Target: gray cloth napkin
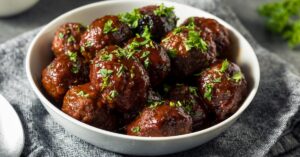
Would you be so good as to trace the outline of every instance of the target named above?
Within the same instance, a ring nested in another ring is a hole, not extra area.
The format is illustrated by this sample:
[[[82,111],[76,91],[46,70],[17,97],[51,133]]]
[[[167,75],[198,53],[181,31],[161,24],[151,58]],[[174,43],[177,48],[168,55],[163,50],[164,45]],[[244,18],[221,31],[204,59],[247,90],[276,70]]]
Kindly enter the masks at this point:
[[[206,10],[220,17],[232,25],[242,33],[249,41],[253,47],[260,63],[261,71],[261,81],[258,93],[251,104],[234,125],[218,137],[211,141],[196,148],[170,156],[185,156],[189,157],[194,156],[265,156],[274,144],[282,134],[292,116],[297,112],[300,102],[300,78],[296,74],[296,70],[287,63],[275,55],[270,53],[266,50],[257,44],[237,19],[230,9],[225,6],[218,0],[189,0],[179,1],[178,2],[188,4],[192,6]],[[22,156],[38,157],[43,156],[124,156],[116,153],[103,150],[85,142],[67,132],[53,120],[42,106],[40,101],[34,94],[30,87],[25,74],[24,63],[24,59],[26,55],[28,46],[39,30],[38,29],[22,35],[5,43],[0,45],[0,93],[6,97],[16,110],[20,117],[24,128],[26,137],[24,150]]]

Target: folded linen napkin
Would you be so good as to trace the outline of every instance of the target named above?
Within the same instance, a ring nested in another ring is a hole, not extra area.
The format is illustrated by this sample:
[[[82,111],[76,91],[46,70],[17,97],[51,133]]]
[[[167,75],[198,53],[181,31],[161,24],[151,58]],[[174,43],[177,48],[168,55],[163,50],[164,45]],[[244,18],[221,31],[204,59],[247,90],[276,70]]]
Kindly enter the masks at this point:
[[[244,35],[252,45],[259,60],[261,69],[261,81],[258,93],[251,104],[234,125],[218,137],[209,142],[191,150],[169,156],[185,156],[189,157],[194,156],[265,156],[283,132],[288,122],[297,111],[300,103],[300,78],[296,74],[296,70],[277,56],[268,52],[267,50],[258,45],[241,24],[231,10],[225,6],[219,0],[178,0],[178,2],[187,4],[207,11],[220,17],[232,25]],[[24,59],[26,55],[28,46],[39,30],[39,28],[4,43],[0,45],[0,93],[6,97],[16,110],[20,117],[24,128],[26,137],[24,150],[22,156],[36,157],[47,156],[124,156],[119,154],[103,150],[85,142],[67,132],[53,120],[42,106],[40,101],[34,94],[27,80],[24,67]]]

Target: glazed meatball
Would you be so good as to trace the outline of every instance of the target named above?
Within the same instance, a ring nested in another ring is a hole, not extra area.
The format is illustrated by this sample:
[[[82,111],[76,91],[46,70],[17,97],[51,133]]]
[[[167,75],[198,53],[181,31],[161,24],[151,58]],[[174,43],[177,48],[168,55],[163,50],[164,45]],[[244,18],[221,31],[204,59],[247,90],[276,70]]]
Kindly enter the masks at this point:
[[[203,68],[208,66],[216,57],[216,48],[215,43],[212,39],[212,35],[208,33],[201,31],[193,25],[187,26],[182,26],[175,29],[171,32],[167,34],[167,36],[162,40],[161,45],[166,49],[171,60],[171,75],[174,78],[181,79],[201,70]]]
[[[239,107],[244,98],[247,91],[247,84],[245,78],[240,69],[237,65],[227,60],[219,60],[214,63],[207,69],[200,73],[198,80],[199,95],[201,95],[210,110],[212,110],[215,114],[217,121],[221,121],[232,115]]]
[[[177,84],[176,86],[170,89],[169,95],[169,99],[171,100],[178,101],[183,106],[181,106],[187,114],[188,114],[192,117],[193,125],[193,131],[194,131],[206,128],[210,123],[209,120],[209,114],[206,108],[206,106],[201,100],[198,94],[198,90],[197,87],[182,85],[184,84]]]
[[[92,22],[85,33],[83,34],[80,42],[81,50],[82,55],[87,59],[90,60],[94,58],[96,52],[108,45],[116,44],[117,45],[123,45],[123,41],[124,42],[132,36],[132,33],[128,25],[125,24],[121,22],[117,16],[114,16],[108,15],[103,17],[102,17]]]
[[[226,28],[215,20],[213,19],[198,17],[190,17],[192,18],[188,18],[182,25],[188,25],[191,23],[189,22],[194,22],[195,26],[201,29],[202,31],[211,33],[213,37],[214,42],[216,43],[217,51],[219,53],[221,53],[221,55],[227,51],[230,45],[230,38],[228,29]]]
[[[74,52],[79,52],[80,50],[79,41],[80,43],[81,36],[84,32],[86,29],[85,27],[78,23],[67,23],[59,27],[55,34],[52,44],[52,50],[55,56],[60,56],[58,55],[64,54],[69,51]]]
[[[76,52],[72,52],[68,51],[67,55],[61,55],[55,58],[42,72],[42,84],[47,94],[57,102],[61,102],[64,96],[67,91],[71,86],[81,84],[87,82],[88,71],[88,67],[84,64],[83,60]]]
[[[130,52],[131,53],[143,64],[149,75],[151,84],[154,87],[160,84],[169,73],[170,71],[170,60],[165,49],[161,47],[161,46],[149,39],[146,39],[141,37],[137,37],[130,40],[129,41],[126,47]]]
[[[163,102],[154,102],[154,104],[150,106],[145,108],[137,118],[131,123],[127,127],[127,134],[129,135],[140,136],[157,137],[172,136],[186,134],[192,132],[192,118],[187,114],[185,112],[182,108],[176,106],[176,102],[170,101]]]
[[[103,104],[107,104],[111,108],[116,108],[117,110],[126,112],[127,111],[136,109],[143,104],[144,104],[147,98],[147,94],[150,84],[149,77],[147,73],[142,64],[136,61],[132,58],[129,58],[127,54],[124,49],[122,49],[117,46],[111,45],[101,50],[93,60],[93,62],[90,67],[90,78],[91,82],[101,93],[101,99]]]
[[[165,7],[163,4],[159,6],[157,5],[152,5],[140,8],[139,11],[142,16],[142,17],[139,21],[138,27],[137,28],[137,32],[141,34],[144,32],[146,27],[150,29],[150,33],[152,34],[152,39],[157,42],[161,42],[160,41],[164,35],[165,36],[167,33],[175,28],[177,23],[177,18],[174,12],[173,11],[174,7]]]
[[[116,117],[109,111],[105,105],[97,105],[98,95],[98,91],[89,83],[86,84],[72,87],[65,95],[62,107],[62,111],[74,118],[78,120],[96,127],[107,130],[114,130],[116,127]]]

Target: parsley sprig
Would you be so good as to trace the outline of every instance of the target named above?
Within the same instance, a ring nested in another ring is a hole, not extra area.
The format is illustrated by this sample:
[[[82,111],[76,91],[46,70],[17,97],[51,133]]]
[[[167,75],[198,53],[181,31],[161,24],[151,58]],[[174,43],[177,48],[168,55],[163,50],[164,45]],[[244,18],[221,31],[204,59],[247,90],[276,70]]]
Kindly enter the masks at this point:
[[[140,13],[138,9],[134,9],[133,11],[126,13],[120,14],[119,17],[120,21],[125,23],[129,25],[132,28],[137,28],[139,20],[143,17],[142,16]]]
[[[106,34],[110,32],[114,32],[118,30],[118,28],[114,27],[113,27],[112,23],[113,25],[113,21],[111,20],[110,20],[106,21],[106,23],[104,25],[103,32]]]
[[[269,30],[280,35],[287,40],[290,47],[293,48],[300,45],[300,0],[282,0],[278,2],[274,2],[265,4],[258,8],[258,11],[260,15],[266,17],[266,25]]]
[[[173,13],[174,7],[167,7],[163,4],[161,4],[158,8],[154,10],[154,14],[158,16],[173,16],[174,12]]]

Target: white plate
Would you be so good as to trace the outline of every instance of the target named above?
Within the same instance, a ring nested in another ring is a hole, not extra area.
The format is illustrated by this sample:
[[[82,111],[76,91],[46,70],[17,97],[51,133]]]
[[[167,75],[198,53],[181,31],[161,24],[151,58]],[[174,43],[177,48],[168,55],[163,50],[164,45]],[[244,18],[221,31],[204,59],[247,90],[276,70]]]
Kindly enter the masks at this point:
[[[31,85],[34,91],[41,101],[44,106],[51,115],[53,119],[71,133],[84,140],[99,147],[116,152],[127,154],[140,155],[160,155],[178,152],[198,146],[210,140],[220,134],[236,121],[236,120],[247,107],[250,103],[255,95],[259,84],[260,74],[259,66],[257,58],[251,46],[240,33],[226,22],[213,15],[201,10],[189,6],[167,1],[131,0],[115,0],[96,3],[84,6],[66,13],[57,18],[44,27],[36,37],[29,48],[26,60],[26,72]],[[45,97],[41,91],[41,71],[50,63],[52,54],[50,48],[51,43],[55,30],[62,24],[68,22],[80,22],[87,25],[97,18],[109,14],[116,14],[129,11],[142,6],[163,3],[167,6],[174,6],[176,15],[180,18],[179,23],[191,16],[200,16],[215,19],[230,30],[232,39],[234,41],[232,53],[236,55],[230,59],[240,65],[244,73],[249,84],[248,96],[237,112],[227,119],[220,123],[206,129],[188,134],[169,137],[141,137],[129,136],[99,129],[83,123],[74,119],[67,115],[57,108]]]

